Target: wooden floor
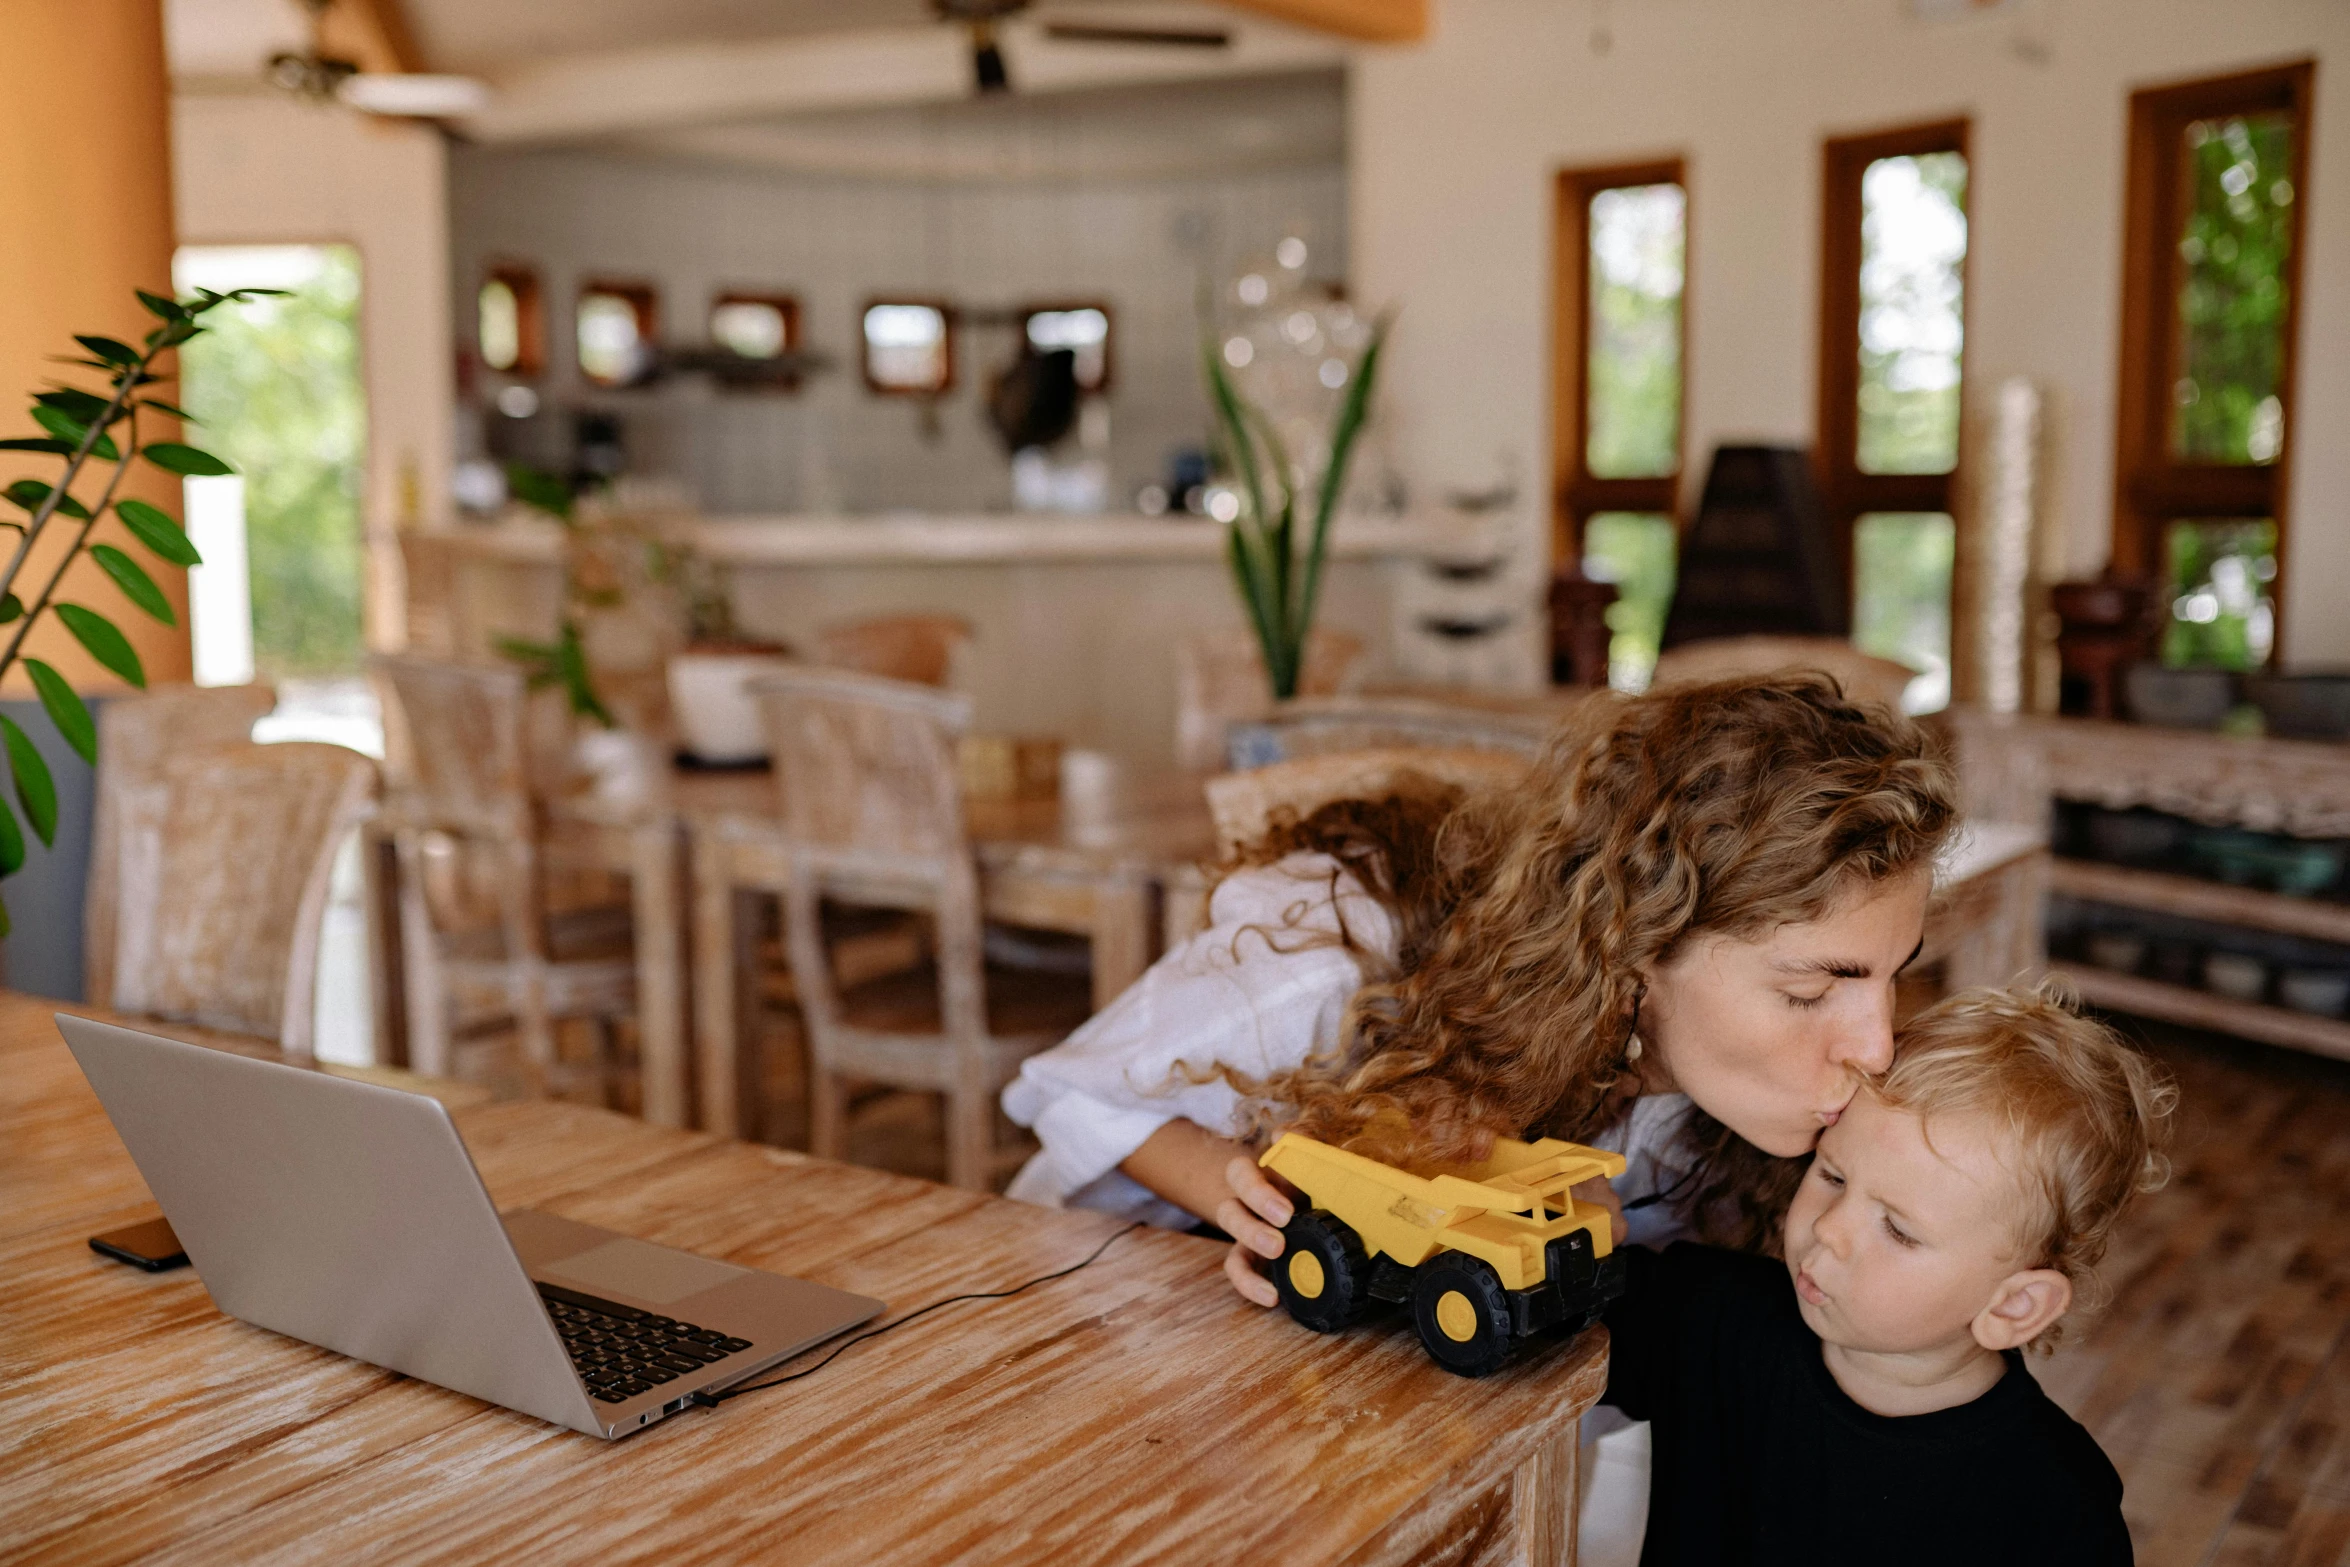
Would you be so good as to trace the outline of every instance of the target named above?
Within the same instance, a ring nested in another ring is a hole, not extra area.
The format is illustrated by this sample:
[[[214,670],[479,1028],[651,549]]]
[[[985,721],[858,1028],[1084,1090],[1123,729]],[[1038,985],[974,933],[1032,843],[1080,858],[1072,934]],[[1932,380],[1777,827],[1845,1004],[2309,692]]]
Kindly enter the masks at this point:
[[[2046,1388],[2093,1432],[2124,1476],[2126,1513],[2142,1567],[2350,1564],[2350,1065],[2116,1017],[2175,1069],[2183,1092],[2173,1182],[2133,1211],[2107,1260],[2112,1303],[2077,1340],[2034,1369]]]

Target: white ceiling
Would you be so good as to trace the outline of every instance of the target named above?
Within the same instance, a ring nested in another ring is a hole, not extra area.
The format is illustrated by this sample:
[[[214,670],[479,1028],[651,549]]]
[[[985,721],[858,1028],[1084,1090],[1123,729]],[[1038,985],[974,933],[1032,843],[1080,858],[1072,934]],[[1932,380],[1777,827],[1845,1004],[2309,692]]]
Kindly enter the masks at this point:
[[[1341,162],[1345,144],[1344,77],[1334,70],[1286,75],[1087,90],[780,116],[762,120],[622,134],[589,145],[798,171],[861,177],[1015,182],[1105,178],[1151,178]]]
[[[932,23],[929,0],[404,0],[406,14],[420,52],[435,70],[493,74],[516,63],[545,57],[684,44],[724,43]]]
[[[428,69],[481,76],[495,89],[491,107],[457,127],[474,141],[600,146],[810,171],[899,177],[1028,179],[1161,174],[1325,161],[1342,155],[1344,46],[1204,0],[1044,0],[1001,32],[1017,93],[1009,99],[972,100],[968,37],[935,19],[929,0],[396,0]],[[167,49],[180,91],[261,92],[260,67],[271,53],[306,46],[309,26],[298,0],[166,0]],[[1225,29],[1234,45],[1223,50],[1068,43],[1043,35],[1048,19]]]

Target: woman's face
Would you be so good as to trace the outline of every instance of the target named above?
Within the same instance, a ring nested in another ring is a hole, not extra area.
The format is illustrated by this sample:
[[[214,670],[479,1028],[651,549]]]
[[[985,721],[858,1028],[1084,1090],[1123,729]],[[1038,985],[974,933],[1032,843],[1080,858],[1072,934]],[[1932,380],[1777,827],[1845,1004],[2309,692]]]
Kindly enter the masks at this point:
[[[1809,1153],[1822,1129],[1835,1123],[1856,1089],[1856,1073],[1880,1073],[1891,1063],[1894,977],[1920,946],[1930,873],[1922,872],[1857,888],[1818,918],[1745,939],[1700,934],[1650,971],[1637,1025],[1660,1087],[1669,1084],[1755,1146],[1780,1157]]]

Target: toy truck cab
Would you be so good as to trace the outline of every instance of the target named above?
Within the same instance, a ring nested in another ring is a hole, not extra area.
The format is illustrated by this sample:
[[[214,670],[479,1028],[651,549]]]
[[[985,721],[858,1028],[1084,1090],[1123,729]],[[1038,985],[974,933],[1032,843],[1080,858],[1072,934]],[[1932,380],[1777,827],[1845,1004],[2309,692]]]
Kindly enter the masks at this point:
[[[1588,1325],[1624,1290],[1623,1259],[1614,1253],[1608,1210],[1571,1198],[1572,1185],[1623,1173],[1622,1156],[1551,1138],[1530,1144],[1502,1138],[1484,1163],[1421,1176],[1291,1132],[1278,1139],[1259,1161],[1291,1182],[1308,1199],[1285,1228],[1286,1249],[1271,1271],[1284,1306],[1296,1321],[1319,1332],[1342,1332],[1377,1302],[1406,1303],[1430,1358],[1458,1374],[1481,1377],[1501,1367],[1520,1338],[1558,1325],[1573,1333]]]

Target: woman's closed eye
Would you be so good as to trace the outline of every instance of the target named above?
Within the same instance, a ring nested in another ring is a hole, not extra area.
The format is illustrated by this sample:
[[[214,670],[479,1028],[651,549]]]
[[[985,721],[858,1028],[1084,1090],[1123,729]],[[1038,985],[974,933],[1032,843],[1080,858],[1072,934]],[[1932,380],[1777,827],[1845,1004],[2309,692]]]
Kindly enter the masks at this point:
[[[1791,1006],[1800,1010],[1807,1010],[1818,1006],[1823,1003],[1829,992],[1829,987],[1823,987],[1820,991],[1807,995],[1791,992],[1782,992]]]

